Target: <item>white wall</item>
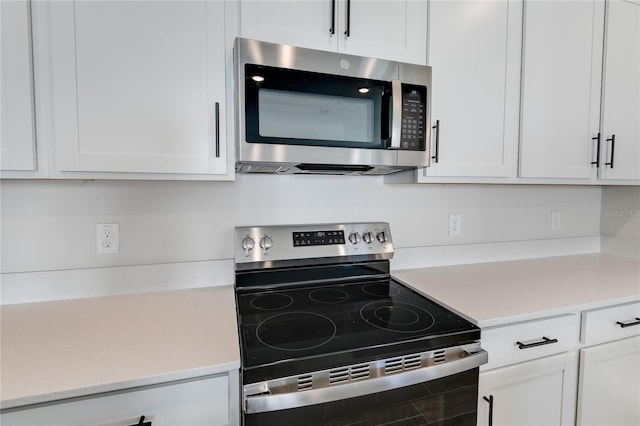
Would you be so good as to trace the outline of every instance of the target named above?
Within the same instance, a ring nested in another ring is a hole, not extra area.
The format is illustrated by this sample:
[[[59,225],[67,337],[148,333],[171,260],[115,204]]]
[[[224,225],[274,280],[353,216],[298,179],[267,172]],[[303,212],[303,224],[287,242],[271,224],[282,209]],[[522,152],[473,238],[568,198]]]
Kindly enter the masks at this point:
[[[601,252],[640,259],[640,187],[605,187],[602,191]]]
[[[396,248],[402,248],[509,241],[599,236],[602,191],[599,187],[464,185],[387,185],[378,177],[238,175],[236,182],[60,181],[2,180],[1,185],[1,269],[3,273],[187,262],[233,258],[233,227],[237,225],[358,221],[377,220],[390,222]],[[95,255],[95,223],[120,223],[120,255]],[[462,236],[450,237],[447,233],[448,212],[462,212]],[[561,211],[561,230],[552,231],[550,226],[550,210]]]

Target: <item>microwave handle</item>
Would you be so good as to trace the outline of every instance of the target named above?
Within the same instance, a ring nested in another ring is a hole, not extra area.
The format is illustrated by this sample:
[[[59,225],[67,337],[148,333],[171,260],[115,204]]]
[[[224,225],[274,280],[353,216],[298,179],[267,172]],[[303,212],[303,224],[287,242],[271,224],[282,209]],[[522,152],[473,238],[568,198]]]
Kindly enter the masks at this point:
[[[391,149],[400,149],[402,116],[402,90],[401,81],[397,80],[392,80],[391,84],[392,86],[392,111],[391,134],[391,143],[389,147]]]

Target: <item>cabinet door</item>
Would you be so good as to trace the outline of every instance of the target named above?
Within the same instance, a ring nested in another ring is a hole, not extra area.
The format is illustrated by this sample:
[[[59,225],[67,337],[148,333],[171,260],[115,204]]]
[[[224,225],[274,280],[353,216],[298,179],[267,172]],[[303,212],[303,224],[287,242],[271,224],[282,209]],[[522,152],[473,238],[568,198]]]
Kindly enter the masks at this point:
[[[338,30],[337,25],[337,0],[313,0],[303,1],[295,0],[275,1],[241,0],[240,5],[240,33],[241,37],[276,43],[288,44],[301,47],[332,51],[337,51]]]
[[[395,0],[391,1],[361,0],[342,0],[338,2],[339,14],[338,51],[350,54],[426,65],[427,43],[427,0]]]
[[[349,54],[422,64],[426,64],[427,16],[427,0],[304,0],[272,1],[242,0],[240,8],[241,33],[242,37],[323,50],[343,52]]]
[[[588,1],[525,1],[523,43],[523,63],[520,156],[520,176],[540,178],[591,178],[594,173],[595,149],[597,143],[591,139],[597,135],[600,88],[600,50],[602,43],[602,26],[604,3],[598,0]]]
[[[0,170],[19,170],[24,171],[36,169],[35,148],[35,138],[33,100],[32,69],[31,51],[30,2],[26,1],[1,1],[0,9],[1,53],[0,57],[1,73],[0,95],[1,101],[0,138]]]
[[[600,170],[600,179],[640,179],[640,1],[611,0],[607,2],[604,71],[603,101],[602,106],[602,133],[603,141],[602,162]],[[611,139],[615,134],[615,148],[613,152]]]
[[[634,337],[580,350],[580,380],[578,400],[578,413],[577,424],[598,426],[605,425],[640,425],[640,337]]]
[[[58,171],[211,174],[226,174],[224,2],[134,1],[127,2],[97,1],[76,2],[60,1],[40,5],[43,17],[50,13],[50,30],[52,82],[53,143],[55,151],[55,166]]]
[[[505,426],[528,425],[534,426],[567,425],[573,424],[575,404],[575,384],[576,357],[574,353],[561,354],[487,371],[480,374],[479,384],[478,425],[487,425],[491,413],[494,426]],[[489,403],[484,398],[493,397],[492,411]]]
[[[504,0],[491,2],[463,1],[434,1],[430,2],[429,63],[433,68],[432,120],[439,123],[437,148],[435,144],[435,133],[432,134],[432,156],[437,152],[437,158],[426,171],[426,176],[479,177],[508,177],[511,173],[513,149],[517,140],[517,113],[510,114],[518,108],[518,90],[520,26],[522,2]]]

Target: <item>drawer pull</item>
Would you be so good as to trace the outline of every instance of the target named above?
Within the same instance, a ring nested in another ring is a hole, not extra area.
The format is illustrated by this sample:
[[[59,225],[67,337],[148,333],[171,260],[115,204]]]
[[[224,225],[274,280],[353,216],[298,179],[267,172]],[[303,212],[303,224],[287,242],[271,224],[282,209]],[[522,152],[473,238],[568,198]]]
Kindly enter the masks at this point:
[[[130,426],[152,426],[152,422],[150,421],[146,421],[145,423],[145,415],[141,416],[138,423]]]
[[[523,343],[519,341],[516,342],[517,346],[518,344],[519,349],[526,349],[539,346],[556,343],[559,341],[556,339],[550,339],[546,337],[543,336],[541,340],[529,343]]]
[[[493,415],[494,399],[493,395],[489,395],[489,397],[483,396],[484,400],[489,403],[488,423],[488,426],[493,426]]]
[[[640,325],[640,318],[636,317],[634,318],[636,319],[625,322],[619,321],[615,322],[622,328],[626,328],[627,327]]]

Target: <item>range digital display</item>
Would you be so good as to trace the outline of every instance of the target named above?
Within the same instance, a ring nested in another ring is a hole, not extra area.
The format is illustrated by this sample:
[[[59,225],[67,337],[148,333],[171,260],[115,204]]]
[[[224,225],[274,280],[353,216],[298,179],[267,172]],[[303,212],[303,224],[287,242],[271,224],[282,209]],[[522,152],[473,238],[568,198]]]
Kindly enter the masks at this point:
[[[294,247],[307,246],[334,245],[345,244],[344,230],[336,230],[334,231],[320,231],[298,232],[293,232],[293,243]]]

